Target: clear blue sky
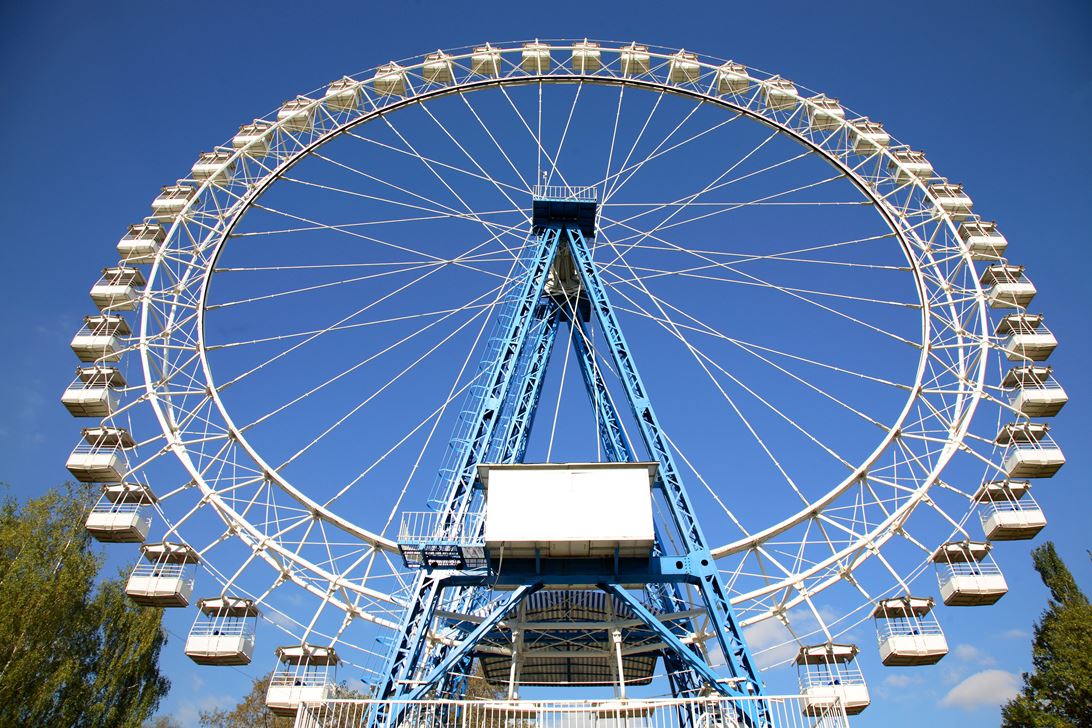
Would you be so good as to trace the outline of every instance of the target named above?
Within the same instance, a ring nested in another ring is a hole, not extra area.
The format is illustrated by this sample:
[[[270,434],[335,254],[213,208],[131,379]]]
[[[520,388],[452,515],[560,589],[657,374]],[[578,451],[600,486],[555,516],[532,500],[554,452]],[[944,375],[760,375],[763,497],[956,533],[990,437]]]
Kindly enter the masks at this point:
[[[1092,101],[1092,6],[1077,2],[778,3],[774,4],[554,3],[549,6],[505,3],[272,3],[235,7],[222,3],[64,3],[6,4],[0,10],[0,92],[4,101],[0,124],[8,143],[1,197],[9,300],[2,313],[12,340],[0,385],[0,475],[18,495],[35,494],[67,477],[62,464],[79,428],[56,401],[75,364],[67,342],[90,307],[86,293],[98,270],[112,261],[114,244],[125,225],[144,216],[155,190],[187,171],[197,153],[227,138],[239,123],[267,113],[286,98],[394,58],[489,40],[571,37],[631,40],[692,49],[770,70],[841,99],[847,106],[881,120],[903,141],[927,151],[935,166],[966,184],[978,208],[1003,221],[1013,261],[1024,264],[1040,290],[1036,302],[1062,343],[1051,362],[1072,400],[1053,425],[1070,461],[1060,474],[1036,490],[1051,525],[1035,540],[998,548],[1012,592],[990,610],[947,610],[942,617],[954,652],[935,668],[886,674],[875,664],[867,666],[876,703],[858,724],[995,726],[998,710],[989,704],[967,709],[938,705],[951,686],[977,673],[995,669],[1017,674],[1029,666],[1029,629],[1046,599],[1026,554],[1043,539],[1053,539],[1087,590],[1091,586],[1088,478],[1092,464],[1092,388],[1085,373],[1090,356],[1088,278],[1092,148],[1086,128]],[[267,652],[244,671],[195,670],[173,639],[164,662],[175,687],[163,708],[191,722],[195,707],[229,703],[247,681],[271,667]],[[183,635],[193,615],[187,611],[169,616],[170,631]]]

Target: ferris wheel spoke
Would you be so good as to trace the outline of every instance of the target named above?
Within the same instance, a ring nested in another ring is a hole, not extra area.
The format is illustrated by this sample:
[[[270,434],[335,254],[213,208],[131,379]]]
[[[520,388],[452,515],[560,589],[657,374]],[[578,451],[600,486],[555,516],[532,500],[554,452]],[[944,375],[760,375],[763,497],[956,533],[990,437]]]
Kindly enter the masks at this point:
[[[425,324],[380,350],[344,369],[293,399],[251,422],[239,430],[244,432],[281,413],[286,409],[345,377],[371,362],[421,335],[458,314],[465,311],[482,299],[493,294],[505,284],[472,299],[462,306]],[[475,313],[463,324],[445,338],[444,342],[469,322],[491,309],[484,308]],[[326,333],[331,329],[327,328],[307,339],[305,343],[322,334]],[[384,390],[392,381],[383,386]]]
[[[389,448],[368,465],[322,505],[327,508],[347,493],[384,461],[424,427],[431,422],[433,426],[427,438],[430,438],[448,406],[466,392],[473,384],[484,376],[483,371],[460,386],[452,390],[442,404],[419,421]],[[391,525],[396,510],[392,510],[384,527],[382,533]],[[409,486],[411,477],[406,478],[399,500]],[[481,316],[483,330],[488,322],[488,317]],[[421,452],[427,448],[427,441]],[[412,471],[417,471],[415,466]],[[472,323],[473,319],[466,323]]]
[[[511,159],[504,148],[497,140],[490,129],[481,118],[468,99],[466,94],[461,91],[457,95],[463,102],[474,117],[482,129],[493,143],[498,151],[509,165],[527,191],[531,191],[531,186],[522,175],[518,168]]]
[[[717,204],[716,209],[669,223],[677,214],[690,208],[699,195],[704,194],[706,190],[696,193],[688,200],[678,206],[662,220],[649,230],[645,231],[628,224],[627,220],[635,219],[638,215],[622,220],[614,220],[609,217],[604,217],[607,223],[603,229],[619,226],[629,230],[635,234],[637,243],[643,243],[646,239],[661,240],[656,234],[677,227],[739,210],[765,206],[816,207],[869,206],[868,201],[787,201],[776,199],[810,190],[839,180],[841,175],[837,175],[774,193],[749,201],[729,202],[722,206]]]
[[[742,117],[738,113],[725,120],[721,121],[663,149],[658,148],[640,161],[612,173],[608,169],[607,176],[596,185],[602,184],[605,186],[613,180],[617,183],[611,188],[610,197],[615,196],[621,189],[645,164],[685,146],[690,143],[720,129],[738,119]],[[625,203],[616,203],[610,202],[605,199],[602,206],[629,206]],[[618,177],[629,172],[625,179],[618,181]]]
[[[544,156],[549,164],[556,169],[557,165],[555,160],[550,157],[549,153],[543,146],[540,133],[537,133],[530,125],[504,86],[500,86],[499,88],[522,125],[536,145],[536,152],[538,155],[538,171],[542,168],[541,160]],[[558,169],[558,175],[565,186],[571,187],[570,183],[566,180],[562,172]],[[539,103],[541,104],[541,99],[542,83],[538,84],[539,94]],[[539,115],[541,119],[541,106],[539,108]]]
[[[832,364],[727,335],[705,322],[661,299],[662,303],[694,323],[687,324],[676,321],[675,325],[682,329],[689,330],[723,340],[749,353],[763,352],[804,364],[851,376],[904,391],[910,391],[910,386],[844,367]],[[660,323],[664,323],[661,319],[642,308],[633,308],[618,306],[619,310]]]
[[[529,221],[526,215],[526,204],[522,207],[512,198],[510,191],[522,195],[530,195],[530,190],[525,187],[522,188],[518,186],[500,182],[487,172],[481,164],[432,112],[427,105],[420,106],[434,123],[471,163],[476,167],[486,180],[493,184],[496,189],[515,209],[523,214],[524,219]]]
[[[402,142],[405,146],[428,170],[459,203],[470,217],[484,227],[487,233],[491,233],[490,222],[479,217],[465,200],[434,166],[423,156],[419,152],[397,128],[386,114],[380,118],[386,125]],[[503,241],[493,233],[497,242],[508,250]]]
[[[691,109],[656,145],[651,152],[640,161],[635,164],[629,174],[624,178],[617,179],[604,199],[603,204],[607,204],[612,197],[636,174],[640,171],[643,166],[658,155],[657,154],[692,117],[702,107],[702,103],[694,103]],[[696,135],[690,139],[697,138],[701,135]]]
[[[206,350],[211,351],[281,341],[323,333],[331,333],[387,324],[454,313],[463,310],[475,310],[488,307],[493,304],[476,304],[468,306],[443,309],[353,323],[326,329],[314,329],[247,340],[230,342],[206,346]]]
[[[383,149],[413,158],[417,157],[431,165],[464,175],[480,181],[488,182],[495,187],[498,192],[505,196],[517,211],[522,211],[510,196],[509,191],[527,195],[528,191],[516,185],[501,181],[489,174],[476,161],[447,130],[426,105],[421,105],[420,109],[426,113],[465,154],[478,170],[477,172],[448,162],[441,161],[432,156],[418,155],[413,152],[351,131],[344,135],[374,145]]]
[[[800,499],[802,503],[807,504],[808,500],[777,457],[743,413],[741,409],[719,381],[708,368],[704,360],[697,354],[696,350],[682,335],[678,328],[672,325],[670,317],[663,310],[658,301],[644,288],[643,291],[657,308],[665,322],[662,327],[681,342],[710,380],[713,385],[724,399],[735,414],[789,486]],[[632,304],[643,310],[642,306],[634,301],[618,288],[617,290]]]
[[[431,427],[402,485],[398,496],[379,534],[385,535],[393,522],[404,500],[409,487],[427,453],[433,438],[450,404],[458,398],[479,379],[484,376],[487,370],[483,369],[460,387],[460,383],[471,363],[488,326],[489,317],[483,317],[474,339],[467,349],[467,353],[455,375],[444,402],[396,444],[392,451],[403,443],[427,422],[431,421]],[[370,472],[371,465],[355,477],[330,499],[331,503],[345,493]],[[498,305],[504,292],[502,288],[488,305]],[[375,462],[378,462],[385,458],[386,454]]]
[[[579,82],[571,104],[567,118],[561,134],[560,140],[554,155],[554,162],[551,166],[544,184],[549,185],[552,180],[554,174],[558,172],[557,163],[560,159],[572,121],[574,113],[580,98],[581,92],[584,86],[583,82]],[[541,135],[541,85],[540,87],[540,137]]]
[[[661,90],[657,95],[655,100],[641,127],[632,142],[626,155],[621,164],[621,169],[626,169],[633,155],[644,136],[661,103],[665,96],[665,92]],[[604,194],[603,199],[604,205],[612,193],[613,189],[608,189]]]
[[[262,370],[282,358],[297,351],[332,329],[334,327],[343,325],[354,318],[401,293],[437,272],[441,268],[437,267],[427,271],[408,283],[359,308],[312,335],[247,370],[224,383],[217,386],[217,391],[222,391]]]
[[[451,219],[468,219],[464,214],[441,212],[436,214],[408,217],[392,218],[326,225],[320,224],[289,228],[243,232],[235,232],[231,235],[231,239],[239,238],[260,237],[284,234],[321,231],[334,227],[344,229],[406,223],[410,224],[428,221]],[[482,217],[520,214],[525,216],[525,210],[516,208],[482,211],[476,213]],[[520,226],[510,226],[517,230]]]
[[[686,269],[672,270],[635,265],[629,266],[632,271],[646,281],[672,276],[752,287],[782,289],[788,292],[806,295],[812,295],[858,302],[913,309],[920,309],[920,304],[910,302],[859,296],[837,292],[787,286],[778,286],[771,283],[712,275],[703,275],[699,271],[721,267],[711,264]],[[622,278],[620,275],[615,283],[620,284],[632,282],[633,278]]]
[[[744,277],[749,280],[785,294],[792,298],[817,308],[900,342],[919,349],[921,344],[895,333],[834,308],[804,295],[787,290],[785,287],[774,284],[760,277],[735,268],[732,264],[713,260],[701,255],[696,255],[699,259],[703,259],[713,267],[720,268]],[[666,245],[676,248],[681,251],[685,250],[685,246],[679,246],[655,235],[649,233],[648,236]],[[626,252],[616,249],[614,259],[604,264],[606,268],[617,264]]]
[[[374,273],[306,286],[240,299],[206,305],[206,311],[211,311],[276,299],[284,297],[308,293],[341,286],[345,286],[413,272],[432,267],[450,265],[445,261],[432,261],[428,262],[408,264],[397,269]]]
[[[275,469],[279,472],[303,455],[324,438],[347,421],[375,398],[381,394],[429,356],[433,354],[457,334],[482,315],[481,311],[469,318],[441,340],[358,403],[344,415],[328,427],[319,435],[314,438],[298,451],[281,462]],[[339,378],[345,374],[354,370],[371,359],[370,357],[344,373],[338,375]],[[385,353],[402,342],[400,341],[379,353]]]

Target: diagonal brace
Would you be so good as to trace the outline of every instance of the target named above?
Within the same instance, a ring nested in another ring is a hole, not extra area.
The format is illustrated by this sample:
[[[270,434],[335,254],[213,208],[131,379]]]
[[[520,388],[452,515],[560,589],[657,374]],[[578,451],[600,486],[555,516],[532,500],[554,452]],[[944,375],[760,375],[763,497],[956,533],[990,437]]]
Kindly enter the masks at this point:
[[[456,647],[450,650],[444,658],[418,686],[403,699],[407,700],[420,700],[431,687],[444,677],[447,672],[479,643],[483,637],[501,621],[515,605],[541,588],[540,582],[522,586],[514,590],[505,601],[484,620]]]

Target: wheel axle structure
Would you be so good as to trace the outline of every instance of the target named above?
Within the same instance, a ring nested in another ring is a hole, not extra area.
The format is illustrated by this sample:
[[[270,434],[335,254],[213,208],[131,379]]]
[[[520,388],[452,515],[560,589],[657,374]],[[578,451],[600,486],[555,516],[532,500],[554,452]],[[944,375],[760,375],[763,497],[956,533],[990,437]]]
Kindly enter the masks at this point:
[[[726,60],[634,43],[535,40],[438,51],[340,79],[244,126],[153,199],[151,215],[130,227],[90,294],[96,309],[71,343],[81,365],[61,400],[74,416],[91,420],[66,464],[75,478],[102,490],[86,526],[100,541],[141,544],[127,592],[141,605],[199,608],[185,651],[201,665],[249,664],[259,622],[279,645],[267,704],[302,725],[474,723],[576,713],[663,718],[664,725],[808,725],[841,721],[870,704],[857,646],[838,639],[871,618],[883,665],[932,665],[947,653],[934,592],[947,607],[993,604],[1007,592],[993,543],[1031,538],[1047,523],[1030,489],[1065,463],[1047,422],[1068,400],[1046,362],[1058,342],[1030,306],[1036,291],[995,223],[976,214],[970,195],[879,124],[784,78]],[[800,695],[772,698],[762,671],[794,662]]]

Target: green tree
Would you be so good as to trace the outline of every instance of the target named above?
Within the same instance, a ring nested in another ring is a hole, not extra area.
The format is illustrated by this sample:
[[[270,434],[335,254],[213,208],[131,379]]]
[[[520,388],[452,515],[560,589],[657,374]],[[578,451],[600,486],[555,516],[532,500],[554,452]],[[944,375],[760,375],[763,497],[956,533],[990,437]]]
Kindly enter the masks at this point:
[[[1025,674],[1023,691],[1004,707],[1002,717],[1003,728],[1092,728],[1092,606],[1055,550],[1053,543],[1048,542],[1032,551],[1034,565],[1051,594],[1048,607],[1035,626],[1032,651],[1033,671]]]
[[[122,577],[95,584],[102,558],[93,551],[83,524],[90,501],[84,493],[67,486],[21,504],[9,498],[0,505],[0,725],[57,725],[96,728],[138,726],[152,714],[170,684],[158,671],[158,656],[167,636],[161,626],[161,610],[136,608],[124,597]]]

